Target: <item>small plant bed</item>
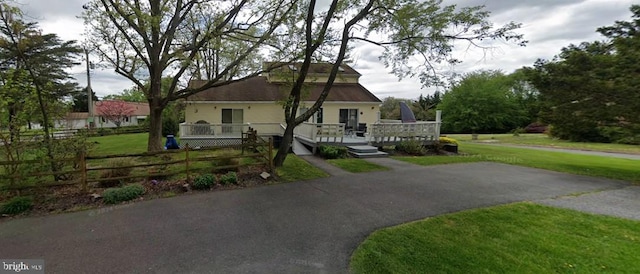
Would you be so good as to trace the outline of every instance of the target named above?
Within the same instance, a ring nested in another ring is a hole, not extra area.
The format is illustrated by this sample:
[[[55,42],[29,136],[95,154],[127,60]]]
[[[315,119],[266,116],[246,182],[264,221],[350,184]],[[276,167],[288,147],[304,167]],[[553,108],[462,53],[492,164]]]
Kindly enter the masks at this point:
[[[640,248],[640,232],[638,228],[640,222],[527,203],[517,203],[444,215],[380,230],[373,233],[356,249],[351,258],[350,268],[352,273],[629,273],[640,268]]]
[[[6,191],[0,192],[0,210],[8,210],[2,213],[0,221],[7,220],[17,217],[45,215],[66,212],[71,212],[106,207],[119,204],[159,198],[164,198],[200,192],[195,185],[198,175],[192,173],[190,184],[183,178],[170,178],[166,180],[149,179],[136,182],[118,184],[108,188],[101,187],[98,183],[91,184],[87,193],[82,192],[78,186],[71,185],[24,189],[17,196],[15,191]],[[273,181],[260,178],[260,174],[265,170],[260,166],[244,166],[239,168],[237,172],[229,172],[217,174],[208,174],[216,180],[204,191],[214,191],[244,188],[267,184]]]
[[[389,168],[372,163],[362,159],[352,158],[345,159],[335,159],[327,160],[327,162],[346,171],[356,173],[368,172],[379,171],[384,171],[389,170]]]

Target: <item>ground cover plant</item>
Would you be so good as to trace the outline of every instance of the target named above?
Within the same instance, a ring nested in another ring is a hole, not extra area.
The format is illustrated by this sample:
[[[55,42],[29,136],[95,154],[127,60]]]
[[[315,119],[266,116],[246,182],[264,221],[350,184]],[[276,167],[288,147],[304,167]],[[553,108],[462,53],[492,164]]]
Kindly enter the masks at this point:
[[[442,215],[373,232],[352,254],[350,268],[353,273],[630,273],[640,268],[640,248],[640,222],[527,203],[519,203]]]

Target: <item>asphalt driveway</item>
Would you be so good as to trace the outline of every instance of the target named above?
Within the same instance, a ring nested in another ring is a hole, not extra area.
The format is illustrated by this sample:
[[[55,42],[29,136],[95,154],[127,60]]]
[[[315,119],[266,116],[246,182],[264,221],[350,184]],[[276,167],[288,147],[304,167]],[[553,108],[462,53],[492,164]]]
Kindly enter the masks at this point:
[[[188,195],[96,210],[44,217],[19,219],[0,223],[0,258],[25,258],[44,259],[48,273],[347,273],[349,257],[358,244],[369,234],[377,229],[431,216],[468,209],[527,200],[544,200],[575,193],[626,188],[627,183],[494,163],[472,163],[429,167],[399,166],[391,171],[339,176],[303,182],[261,187],[249,189]]]

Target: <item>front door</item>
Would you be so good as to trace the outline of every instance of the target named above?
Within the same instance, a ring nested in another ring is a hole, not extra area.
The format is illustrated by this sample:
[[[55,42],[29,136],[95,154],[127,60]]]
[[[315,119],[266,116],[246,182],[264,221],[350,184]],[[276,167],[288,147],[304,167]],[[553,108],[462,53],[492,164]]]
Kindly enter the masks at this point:
[[[356,130],[358,123],[358,109],[340,109],[339,116],[339,123],[344,123],[345,125],[345,130],[348,131],[352,131]]]
[[[242,132],[243,116],[243,109],[222,109],[222,133],[231,133],[238,134]],[[233,124],[231,125],[223,125],[225,124]]]

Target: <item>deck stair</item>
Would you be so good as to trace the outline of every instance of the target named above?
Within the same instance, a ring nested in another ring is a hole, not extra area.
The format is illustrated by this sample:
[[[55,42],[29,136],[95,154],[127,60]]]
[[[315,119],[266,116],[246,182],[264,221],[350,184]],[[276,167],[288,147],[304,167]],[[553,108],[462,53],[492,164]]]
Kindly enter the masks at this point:
[[[347,146],[349,154],[357,158],[371,158],[388,157],[388,154],[384,152],[378,151],[378,148],[373,146],[363,145],[360,145],[356,146]]]

